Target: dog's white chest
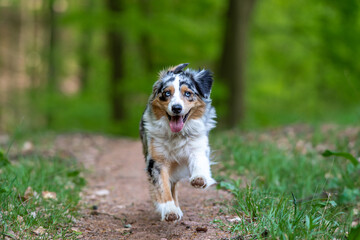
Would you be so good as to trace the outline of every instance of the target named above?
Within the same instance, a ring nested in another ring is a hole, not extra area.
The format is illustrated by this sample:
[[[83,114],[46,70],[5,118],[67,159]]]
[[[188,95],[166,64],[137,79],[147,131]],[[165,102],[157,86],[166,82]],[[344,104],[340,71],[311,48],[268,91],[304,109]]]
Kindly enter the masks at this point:
[[[160,153],[169,161],[173,161],[180,162],[187,161],[191,153],[192,147],[193,146],[189,143],[189,139],[182,137],[178,136],[173,138],[167,139],[167,138],[155,140],[154,145],[156,149],[156,151]]]

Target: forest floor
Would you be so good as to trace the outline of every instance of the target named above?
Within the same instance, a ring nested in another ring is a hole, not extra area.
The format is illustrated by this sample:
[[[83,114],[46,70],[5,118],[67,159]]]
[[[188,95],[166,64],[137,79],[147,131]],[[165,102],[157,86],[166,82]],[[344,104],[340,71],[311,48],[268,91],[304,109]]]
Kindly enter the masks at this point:
[[[11,163],[0,170],[2,181],[9,184],[0,189],[3,204],[0,213],[8,227],[0,226],[0,236],[15,239],[39,239],[40,235],[65,239],[158,239],[162,240],[179,239],[211,239],[226,240],[259,238],[265,234],[273,238],[287,236],[302,236],[302,239],[309,239],[313,236],[331,236],[331,239],[344,239],[359,230],[360,211],[359,198],[359,178],[360,166],[345,156],[356,156],[359,162],[360,127],[325,125],[316,128],[305,125],[297,125],[264,131],[239,134],[227,131],[212,137],[216,148],[215,158],[220,162],[213,171],[221,181],[220,186],[228,191],[216,190],[214,185],[206,190],[193,189],[188,182],[181,182],[179,188],[179,202],[184,215],[181,221],[174,223],[162,222],[151,201],[141,144],[139,141],[123,138],[114,138],[91,134],[64,134],[42,133],[38,135],[21,135],[11,140],[9,136],[0,134],[0,150],[10,148],[9,157]],[[36,222],[28,211],[21,211],[29,187],[33,187],[38,192],[54,191],[60,197],[56,203],[46,199],[43,195],[40,201],[27,201],[26,207],[39,214]],[[88,183],[81,191],[81,202],[68,205],[67,200],[77,198],[83,183],[84,176]],[[60,205],[66,203],[67,209],[55,216],[53,203]],[[327,149],[338,152],[338,157],[325,158],[321,155]],[[309,228],[307,222],[310,217],[314,219],[323,219]],[[17,188],[12,187],[14,176],[19,179]],[[272,214],[276,211],[286,217],[274,218]],[[33,170],[34,166],[49,166],[54,168],[43,167],[37,172]],[[296,211],[296,198],[301,205],[302,211]],[[301,220],[294,222],[293,217],[297,212]],[[63,165],[56,164],[55,159],[63,161]],[[0,152],[0,165],[5,161]],[[73,190],[74,185],[81,185],[77,191]],[[252,213],[260,217],[253,221]],[[83,166],[81,171],[75,160]],[[13,211],[14,203],[19,211]],[[327,200],[324,205],[324,192]]]
[[[79,239],[169,239],[229,239],[230,233],[222,231],[212,223],[215,217],[227,219],[232,216],[225,216],[222,210],[224,201],[231,199],[230,194],[222,190],[216,190],[214,186],[206,190],[193,189],[188,182],[180,182],[179,193],[179,202],[184,215],[181,221],[174,223],[162,222],[151,201],[145,169],[145,163],[142,153],[141,142],[127,139],[113,139],[100,136],[77,134],[58,136],[55,141],[55,147],[59,153],[63,151],[72,155],[85,166],[86,172],[87,185],[83,192],[82,198],[85,207],[82,211],[82,217],[77,222],[73,229],[81,234]]]

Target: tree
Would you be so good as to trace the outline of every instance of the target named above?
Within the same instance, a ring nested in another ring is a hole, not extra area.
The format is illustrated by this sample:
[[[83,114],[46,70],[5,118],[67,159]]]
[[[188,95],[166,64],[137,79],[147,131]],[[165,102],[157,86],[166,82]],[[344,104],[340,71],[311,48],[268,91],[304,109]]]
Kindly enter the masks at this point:
[[[91,53],[90,55],[92,45],[93,33],[92,27],[88,25],[84,26],[83,26],[81,39],[80,42],[80,49],[79,53],[80,59],[80,66],[81,66],[79,75],[80,81],[80,87],[81,91],[85,91],[86,90],[88,86],[89,76],[90,67],[90,63]],[[88,0],[84,2],[85,6],[85,11],[87,15],[92,14],[94,9],[94,0]]]
[[[47,23],[48,21],[48,32],[49,36],[48,49],[48,56],[47,89],[50,97],[49,101],[52,105],[53,99],[53,95],[57,87],[57,78],[56,59],[57,33],[57,14],[54,8],[55,0],[49,0],[48,5],[49,9]],[[51,126],[53,122],[53,117],[52,110],[48,108],[46,118],[48,126]]]
[[[124,75],[124,39],[120,31],[113,20],[123,12],[124,8],[121,0],[106,0],[106,6],[108,11],[112,19],[108,26],[107,35],[107,45],[108,54],[110,61],[110,82],[109,93],[111,105],[112,120],[119,121],[125,118],[125,108],[123,97],[123,95],[120,91],[121,87],[121,83],[123,79]]]
[[[323,3],[327,10],[320,13],[319,30],[319,37],[321,44],[318,48],[320,56],[320,60],[319,64],[321,68],[325,68],[321,71],[321,81],[318,80],[317,87],[320,97],[329,101],[333,100],[335,104],[342,103],[349,106],[357,102],[356,100],[360,100],[360,81],[357,79],[360,74],[357,58],[360,53],[359,40],[360,42],[360,33],[358,20],[360,15],[359,12],[360,6],[357,0],[339,1],[324,1]],[[326,81],[326,88],[323,87]]]
[[[225,28],[225,38],[223,44],[223,54],[222,54],[219,72],[221,77],[226,81],[229,87],[229,108],[228,125],[231,127],[235,127],[244,117],[244,90],[245,76],[246,54],[247,39],[251,17],[256,0],[230,0],[228,6],[226,27]]]
[[[150,34],[149,29],[147,26],[145,30],[143,29],[141,34],[140,43],[140,49],[143,59],[144,57],[144,62],[146,69],[148,72],[152,69],[154,65],[152,56],[151,47],[151,39],[152,41]],[[148,22],[150,21],[151,15],[151,4],[150,0],[141,0],[140,5],[140,9],[144,19]]]

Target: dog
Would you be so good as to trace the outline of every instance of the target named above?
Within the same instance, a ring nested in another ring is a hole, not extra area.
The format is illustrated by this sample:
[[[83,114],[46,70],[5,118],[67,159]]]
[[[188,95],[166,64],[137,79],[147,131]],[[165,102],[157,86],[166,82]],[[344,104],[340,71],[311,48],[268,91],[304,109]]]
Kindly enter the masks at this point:
[[[140,123],[140,132],[146,164],[146,169],[150,185],[151,196],[157,211],[161,214],[161,219],[171,222],[178,221],[182,218],[183,214],[179,206],[176,187],[177,183],[183,179],[188,179],[194,188],[206,188],[217,182],[211,176],[210,162],[209,131],[215,127],[216,123],[215,119],[216,115],[215,110],[211,103],[210,94],[213,82],[212,73],[208,70],[200,70],[184,69],[188,64],[184,63],[160,72],[159,78],[153,86],[152,92]]]

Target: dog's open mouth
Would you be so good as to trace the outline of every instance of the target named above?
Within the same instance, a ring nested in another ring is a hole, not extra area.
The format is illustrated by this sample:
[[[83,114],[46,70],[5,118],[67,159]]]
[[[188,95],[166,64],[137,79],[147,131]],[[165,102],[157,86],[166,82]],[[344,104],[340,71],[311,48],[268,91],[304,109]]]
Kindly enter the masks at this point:
[[[170,116],[168,113],[169,125],[172,132],[179,132],[181,131],[183,127],[185,122],[187,119],[189,115],[190,111],[185,115],[183,117],[182,115]]]

